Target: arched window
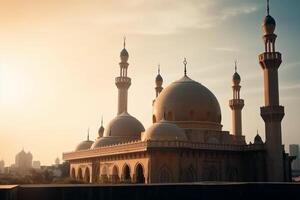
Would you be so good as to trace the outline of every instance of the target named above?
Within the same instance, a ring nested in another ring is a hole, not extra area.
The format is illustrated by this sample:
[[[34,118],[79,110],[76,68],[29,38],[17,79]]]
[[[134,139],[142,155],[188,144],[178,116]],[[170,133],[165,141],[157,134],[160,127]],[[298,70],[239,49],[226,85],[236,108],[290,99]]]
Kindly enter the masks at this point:
[[[105,183],[109,182],[108,181],[108,177],[107,166],[103,166],[101,169],[100,174],[100,182]]]
[[[136,183],[145,183],[144,170],[141,164],[138,164],[136,167],[135,171],[136,177]]]
[[[185,182],[195,182],[197,179],[196,171],[194,167],[191,165],[186,169],[185,169],[183,174],[182,181]]]
[[[117,167],[118,166],[113,166],[112,171],[112,183],[118,183],[119,181],[119,172],[117,171],[119,171]]]
[[[172,178],[170,170],[166,167],[165,166],[161,168],[159,175],[159,179],[160,183],[168,183],[172,182]]]
[[[123,176],[124,182],[131,182],[130,169],[128,165],[126,163],[125,166],[123,168]]]
[[[87,167],[85,171],[84,177],[84,181],[87,183],[90,183],[90,171],[88,167]]]
[[[80,167],[78,170],[77,179],[79,180],[83,180],[83,177],[82,170]]]
[[[71,177],[72,179],[76,179],[75,169],[73,168],[72,167],[71,173]]]

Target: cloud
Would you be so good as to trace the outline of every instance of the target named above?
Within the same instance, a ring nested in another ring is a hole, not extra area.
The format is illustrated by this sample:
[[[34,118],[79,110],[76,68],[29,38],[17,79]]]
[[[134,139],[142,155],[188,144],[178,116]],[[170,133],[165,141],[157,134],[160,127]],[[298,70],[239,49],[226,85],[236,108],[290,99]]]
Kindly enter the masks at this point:
[[[240,51],[236,48],[232,47],[216,47],[212,49],[216,51],[229,52],[236,52]]]

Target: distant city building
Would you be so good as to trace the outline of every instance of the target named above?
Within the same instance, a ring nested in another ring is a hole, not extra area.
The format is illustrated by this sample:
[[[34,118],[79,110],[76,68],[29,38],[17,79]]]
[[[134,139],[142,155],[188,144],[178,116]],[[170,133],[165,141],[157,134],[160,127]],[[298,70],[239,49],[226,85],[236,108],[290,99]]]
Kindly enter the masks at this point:
[[[63,154],[63,159],[70,163],[70,177],[90,183],[168,183],[210,181],[236,181],[249,182],[258,181],[279,182],[291,180],[290,157],[284,150],[282,142],[281,121],[284,116],[284,107],[280,105],[278,87],[278,69],[282,61],[281,53],[275,50],[275,43],[277,36],[274,32],[276,25],[275,19],[269,15],[269,5],[262,26],[264,51],[257,57],[263,72],[264,84],[264,106],[260,107],[260,114],[264,121],[266,141],[263,141],[257,133],[252,144],[247,144],[242,128],[242,110],[245,104],[240,94],[241,88],[241,77],[238,73],[235,64],[235,71],[232,77],[232,99],[228,101],[232,112],[232,132],[222,130],[222,118],[220,105],[215,95],[205,86],[189,77],[186,68],[188,62],[184,59],[184,65],[183,76],[163,89],[163,80],[159,69],[155,81],[155,98],[152,102],[152,125],[145,130],[141,122],[128,112],[128,90],[131,85],[131,79],[128,75],[129,60],[129,54],[126,48],[124,39],[124,46],[120,54],[119,75],[115,79],[115,84],[118,89],[118,95],[117,116],[104,129],[102,121],[98,133],[98,138],[94,141],[89,139],[89,134],[86,140],[79,143],[74,150]]]
[[[33,157],[31,153],[29,152],[26,153],[23,148],[23,150],[22,151],[18,153],[15,157],[15,164],[12,166],[15,168],[14,170],[20,173],[25,173],[29,170],[32,169],[32,161]]]
[[[297,144],[292,144],[290,145],[289,146],[289,150],[290,156],[295,156],[296,158],[292,163],[292,170],[300,170],[300,166],[299,151],[299,145]]]
[[[5,164],[4,160],[1,160],[0,163],[0,173],[4,173],[5,171]]]
[[[55,164],[57,167],[60,163],[60,159],[57,157],[55,160]]]
[[[32,168],[37,169],[41,169],[41,162],[39,161],[33,161],[32,164]]]

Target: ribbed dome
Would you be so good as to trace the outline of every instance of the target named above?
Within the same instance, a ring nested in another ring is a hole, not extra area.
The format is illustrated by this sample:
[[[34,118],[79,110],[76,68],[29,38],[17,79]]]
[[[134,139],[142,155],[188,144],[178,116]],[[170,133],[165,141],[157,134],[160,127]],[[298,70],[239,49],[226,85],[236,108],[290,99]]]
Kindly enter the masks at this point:
[[[156,77],[155,81],[157,86],[161,86],[163,82],[163,79],[161,75],[159,73]]]
[[[87,140],[86,141],[82,141],[82,142],[78,144],[75,150],[76,151],[85,150],[90,149],[91,145],[92,147],[93,141]]]
[[[241,79],[239,74],[236,72],[235,72],[232,79],[233,79],[233,83],[236,85],[240,84]]]
[[[264,33],[266,34],[270,34],[274,33],[276,27],[276,23],[275,19],[272,16],[268,15],[264,18],[263,22],[262,27]]]
[[[185,141],[188,139],[187,138],[183,130],[176,125],[170,122],[163,119],[157,123],[155,123],[150,127],[147,129],[143,136],[142,140],[145,141],[149,140],[156,141],[172,141],[176,140],[181,141]]]
[[[125,137],[136,138],[140,138],[142,132],[146,130],[144,128],[140,121],[137,120],[137,119],[126,112],[124,112],[116,117],[110,122],[106,128],[104,133],[104,137],[111,137],[109,136],[116,137]]]
[[[153,116],[154,120],[152,121],[160,121],[163,117],[165,112],[166,116],[166,119],[170,121],[175,121],[178,125],[182,124],[179,122],[195,122],[198,124],[198,128],[204,128],[199,124],[209,124],[210,127],[213,126],[217,129],[221,129],[221,112],[220,107],[218,101],[214,95],[211,91],[201,84],[193,80],[186,76],[185,76],[179,80],[174,82],[162,91],[156,100],[154,106]]]
[[[120,57],[122,62],[127,62],[129,57],[129,55],[126,49],[124,47],[120,53]]]

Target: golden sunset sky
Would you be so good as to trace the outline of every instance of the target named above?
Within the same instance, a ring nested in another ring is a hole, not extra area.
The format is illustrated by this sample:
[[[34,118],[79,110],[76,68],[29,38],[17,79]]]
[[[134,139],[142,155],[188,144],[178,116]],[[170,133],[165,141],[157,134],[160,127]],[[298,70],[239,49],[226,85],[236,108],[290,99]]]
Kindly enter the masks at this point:
[[[128,76],[132,78],[132,84],[129,90],[129,112],[141,121],[146,129],[151,124],[152,108],[152,101],[155,95],[154,84],[158,62],[161,66],[161,73],[164,80],[164,87],[183,76],[183,57],[187,58],[188,76],[209,88],[218,99],[221,106],[223,130],[231,131],[231,111],[227,103],[232,96],[231,79],[234,72],[234,60],[238,59],[238,70],[242,79],[241,97],[246,101],[243,113],[243,132],[248,142],[253,141],[257,128],[264,139],[264,124],[259,113],[259,107],[263,105],[263,86],[262,71],[258,63],[258,54],[263,51],[261,27],[262,20],[265,15],[265,0],[189,0],[185,1],[169,0],[126,0],[1,0],[0,5],[0,160],[4,159],[7,165],[14,163],[14,156],[23,148],[27,151],[31,151],[35,160],[39,160],[45,165],[54,163],[54,159],[61,156],[63,152],[74,150],[76,145],[86,138],[88,126],[91,130],[91,140],[96,138],[102,114],[105,126],[117,113],[117,90],[113,80],[119,73],[119,54],[122,49],[124,34],[127,39],[126,46],[130,56]],[[277,48],[283,55],[283,62],[279,71],[280,87],[280,103],[285,106],[286,115],[283,121],[283,142],[287,145],[293,143],[300,144],[299,127],[300,75],[299,40],[300,31],[299,18],[300,1],[288,0],[289,4],[279,0],[271,0],[271,15],[277,20]]]

